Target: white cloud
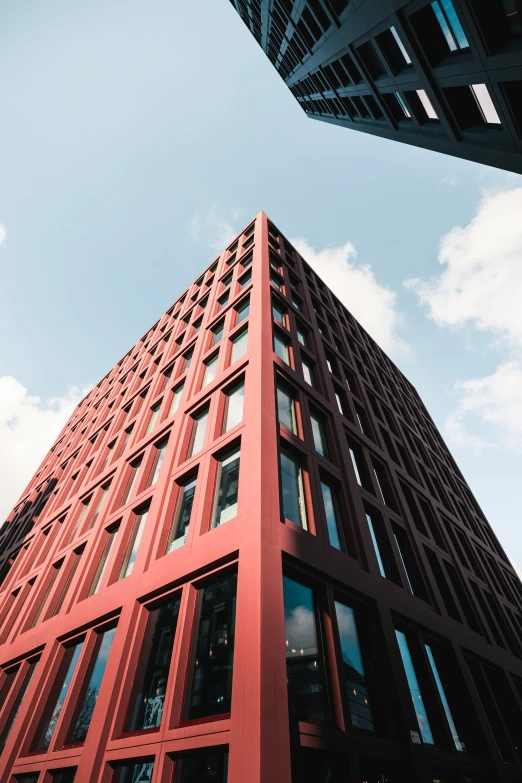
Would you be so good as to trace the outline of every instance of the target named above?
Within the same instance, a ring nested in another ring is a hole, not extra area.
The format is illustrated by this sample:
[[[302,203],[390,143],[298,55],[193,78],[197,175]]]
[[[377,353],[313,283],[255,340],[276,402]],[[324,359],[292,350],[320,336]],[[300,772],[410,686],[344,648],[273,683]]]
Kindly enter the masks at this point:
[[[202,241],[209,245],[216,252],[221,252],[234,238],[237,234],[238,230],[235,226],[243,210],[232,207],[227,210],[225,210],[214,207],[205,215],[195,214],[189,223],[189,231],[194,241]]]
[[[292,244],[382,348],[396,358],[409,359],[413,356],[412,350],[399,334],[399,330],[404,320],[402,315],[397,309],[395,292],[377,282],[370,265],[355,263],[357,253],[350,241],[339,247],[327,247],[317,251],[304,239],[293,239]]]
[[[5,242],[7,233],[6,230],[5,226],[2,224],[0,224],[0,246]]]
[[[439,325],[458,329],[470,324],[480,331],[492,334],[498,347],[504,349],[505,357],[493,373],[485,377],[457,381],[454,388],[459,402],[446,420],[446,435],[455,444],[483,448],[500,447],[514,451],[522,451],[522,284],[522,186],[509,190],[485,192],[474,217],[468,225],[455,227],[441,239],[439,262],[443,268],[439,275],[426,282],[417,278],[405,281],[406,287],[414,291],[428,310],[428,316]]]
[[[29,395],[27,390],[21,383],[11,376],[1,376],[0,381],[0,523],[3,521],[22,493],[29,481],[81,398],[87,393],[88,389],[81,390],[72,386],[63,397],[52,397],[44,401],[38,397]]]

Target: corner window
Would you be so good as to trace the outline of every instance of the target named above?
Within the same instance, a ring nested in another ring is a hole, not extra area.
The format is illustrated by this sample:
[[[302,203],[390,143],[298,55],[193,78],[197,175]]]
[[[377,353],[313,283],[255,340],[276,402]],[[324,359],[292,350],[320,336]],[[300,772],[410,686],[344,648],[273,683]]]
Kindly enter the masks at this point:
[[[240,450],[236,449],[227,455],[219,460],[216,478],[216,486],[214,502],[214,509],[212,519],[211,528],[217,527],[233,518],[237,515],[238,491],[240,459]]]

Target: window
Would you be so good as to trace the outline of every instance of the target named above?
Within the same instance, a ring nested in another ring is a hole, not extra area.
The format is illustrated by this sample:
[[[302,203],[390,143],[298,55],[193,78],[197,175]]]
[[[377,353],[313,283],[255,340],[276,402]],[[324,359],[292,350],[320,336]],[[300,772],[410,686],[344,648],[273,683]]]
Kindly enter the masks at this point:
[[[402,96],[399,91],[394,93],[394,94],[401,109],[404,115],[407,119],[411,119],[411,115]]]
[[[103,678],[108,658],[113,642],[116,631],[115,627],[102,633],[97,634],[96,644],[91,659],[91,665],[86,673],[68,733],[64,745],[72,745],[84,742],[86,738]]]
[[[161,406],[161,400],[151,408],[151,414],[149,420],[148,426],[147,427],[146,434],[150,433],[153,429],[157,420]]]
[[[381,554],[377,539],[376,534],[374,523],[370,514],[366,513],[366,517],[373,545],[379,568],[382,577],[387,578],[387,574]]]
[[[177,411],[183,392],[184,384],[180,384],[176,389],[174,389],[173,395],[168,415],[169,416],[173,415]]]
[[[216,486],[211,528],[214,528],[228,521],[237,515],[238,491],[240,459],[240,449],[235,449],[222,458],[218,460],[218,466],[216,478]]]
[[[423,89],[419,89],[415,91],[419,98],[428,118],[434,120],[439,120],[438,116],[434,109],[432,104],[425,90]]]
[[[232,364],[236,361],[240,359],[247,351],[248,336],[248,330],[244,329],[240,334],[235,336],[231,339],[232,345],[231,356],[230,363]]]
[[[394,26],[389,29],[394,39],[398,46],[406,64],[411,64],[411,59],[408,54]]]
[[[231,712],[231,707],[237,580],[237,574],[230,574],[219,579],[200,591],[199,598],[199,616],[196,623],[198,629],[192,666],[191,686],[187,698],[187,718],[191,720]]]
[[[231,272],[225,276],[222,280],[222,283],[225,288],[229,286],[232,280],[232,272]]]
[[[222,321],[216,325],[212,330],[212,340],[211,344],[213,346],[220,342],[223,336],[224,326],[224,322]]]
[[[290,363],[290,357],[289,344],[285,338],[277,331],[275,331],[273,339],[274,351],[277,356],[284,362],[289,365]]]
[[[411,567],[408,571],[407,560],[409,565],[410,557],[410,552],[406,537],[406,533],[402,528],[396,527],[394,529],[394,538],[402,565],[405,573],[410,592],[414,595],[416,594],[412,583],[413,575]]]
[[[321,480],[321,488],[328,533],[329,543],[335,548],[341,551],[346,551],[337,497],[335,491],[325,482]]]
[[[283,582],[285,636],[289,713],[304,720],[310,719],[324,721],[329,718],[329,708],[324,657],[321,646],[317,612],[312,589],[285,576]]]
[[[154,767],[154,761],[134,761],[132,762],[116,766],[110,783],[151,783]]]
[[[273,318],[282,326],[286,326],[285,320],[286,320],[285,312],[282,307],[277,304],[273,303],[272,306],[272,310]]]
[[[208,417],[208,408],[207,408],[194,415],[193,419],[194,421],[192,435],[187,457],[188,458],[197,453],[203,448]]]
[[[242,290],[246,287],[248,286],[251,281],[252,277],[252,275],[251,271],[249,271],[238,280],[240,290]]]
[[[483,119],[486,124],[501,124],[501,122],[494,105],[487,87],[485,84],[472,84],[470,88],[477,103]]]
[[[137,481],[138,476],[142,461],[142,457],[140,457],[132,463],[131,463],[130,467],[130,471],[126,487],[125,487],[120,504],[120,506],[125,505],[132,495],[134,489]]]
[[[76,767],[70,767],[66,769],[58,772],[52,772],[52,779],[53,783],[74,783],[75,778],[76,774]]]
[[[280,457],[281,479],[281,489],[283,512],[283,517],[293,522],[302,528],[307,529],[307,521],[303,482],[302,471],[300,464],[292,457],[287,453],[281,450]]]
[[[196,477],[180,485],[174,518],[167,544],[167,553],[186,543],[193,504],[196,487]]]
[[[242,381],[224,394],[226,398],[224,415],[223,432],[226,432],[241,423],[243,419],[244,393],[244,382]]]
[[[97,593],[104,576],[116,539],[119,528],[119,524],[111,526],[107,531],[106,539],[96,571],[88,593],[88,597]]]
[[[403,632],[396,630],[396,636],[398,643],[404,669],[414,707],[421,736],[424,743],[433,745],[434,742],[427,714],[422,697],[406,637]]]
[[[236,309],[236,325],[240,324],[243,321],[249,316],[250,308],[250,301],[248,297],[247,299],[240,303]]]
[[[373,731],[374,725],[372,710],[370,704],[369,691],[362,659],[355,616],[353,609],[341,602],[335,600],[335,610],[339,635],[342,658],[342,667],[344,678],[345,690],[350,710],[352,726],[356,728]]]
[[[297,334],[298,342],[302,345],[306,347],[306,334],[302,328],[298,326],[297,330]]]
[[[180,598],[176,598],[149,611],[147,622],[135,675],[132,681],[132,690],[124,724],[124,732],[131,732],[157,729],[161,724],[171,659],[179,614]]]
[[[279,422],[288,428],[292,433],[298,435],[295,401],[293,397],[288,393],[278,384],[276,393],[278,418]]]
[[[15,722],[34,674],[39,659],[34,659],[27,664],[26,672],[17,694],[13,701],[11,709],[6,716],[4,724],[0,734],[0,752],[2,752],[9,737],[12,727]]]
[[[309,361],[302,359],[303,376],[306,382],[313,388],[315,388],[315,384],[314,371],[313,365]]]
[[[148,509],[142,512],[138,512],[134,514],[134,522],[130,534],[129,540],[126,548],[122,565],[119,574],[118,579],[122,579],[128,576],[132,573],[146,522],[148,513]]]
[[[218,304],[220,309],[221,309],[228,303],[229,297],[229,291],[227,290],[218,300]]]
[[[168,443],[168,438],[154,445],[156,452],[153,461],[147,486],[153,486],[157,481],[162,467]]]
[[[429,644],[425,644],[425,648],[430,666],[436,685],[439,696],[443,706],[444,711],[456,750],[465,752],[466,748],[464,744],[459,738],[446,696],[444,688],[440,677],[432,650]]]
[[[470,47],[454,7],[451,0],[435,0],[430,4],[441,30],[446,40],[449,50],[452,52]]]
[[[31,745],[31,751],[46,751],[49,747],[72,681],[83,646],[83,640],[64,649],[63,657],[36,732]]]
[[[205,369],[202,382],[202,388],[203,388],[213,381],[216,375],[219,354],[217,354],[205,362]]]
[[[301,306],[302,306],[301,300],[297,295],[293,294],[292,293],[291,301],[296,310],[301,310]]]
[[[283,282],[279,275],[272,271],[270,277],[271,283],[275,286],[278,291],[283,292]]]
[[[217,749],[210,749],[196,754],[183,757],[176,759],[174,783],[204,783],[208,781],[212,783],[227,783],[228,756],[228,752]]]
[[[186,372],[190,368],[191,362],[192,360],[193,352],[192,350],[183,356],[183,367],[182,372]]]
[[[315,415],[311,414],[310,418],[311,420],[312,434],[314,443],[314,447],[317,453],[326,458],[328,458],[328,451],[324,427],[322,421]]]

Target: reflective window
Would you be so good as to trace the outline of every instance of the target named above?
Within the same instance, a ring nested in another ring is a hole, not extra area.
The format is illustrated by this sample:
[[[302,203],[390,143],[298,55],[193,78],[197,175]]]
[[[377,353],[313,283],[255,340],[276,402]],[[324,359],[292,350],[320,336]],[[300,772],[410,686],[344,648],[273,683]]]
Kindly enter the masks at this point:
[[[299,328],[297,330],[297,334],[298,342],[302,345],[306,347],[306,336],[304,332]]]
[[[81,690],[68,734],[65,741],[66,745],[81,743],[85,741],[92,718],[96,702],[103,678],[108,658],[117,628],[113,628],[98,635],[92,659]]]
[[[217,354],[205,363],[205,369],[202,382],[202,389],[211,382],[213,381],[216,375],[218,362],[219,354]]]
[[[424,743],[429,744],[434,744],[434,742],[428,718],[424,704],[411,657],[406,636],[401,632],[396,629],[396,635],[403,664],[408,684],[414,707],[421,736]]]
[[[411,119],[411,114],[400,92],[395,92],[394,94],[401,109],[404,115],[407,119]]]
[[[173,415],[178,409],[181,398],[183,392],[184,384],[180,384],[174,391],[168,415],[169,416]]]
[[[186,543],[192,510],[196,486],[196,479],[192,479],[180,487],[179,492],[176,510],[167,545],[167,553],[180,546]]]
[[[124,506],[131,497],[135,488],[139,473],[142,461],[142,456],[140,458],[131,463],[129,477],[121,499],[120,506]]]
[[[95,594],[97,592],[102,581],[115,543],[117,534],[119,530],[119,524],[107,531],[107,535],[104,547],[91,585],[88,593],[88,597]]]
[[[281,476],[281,488],[283,511],[284,518],[293,522],[303,528],[307,530],[307,523],[302,471],[301,467],[295,459],[282,450],[280,454]]]
[[[328,452],[324,428],[321,420],[312,414],[310,417],[311,421],[313,439],[316,452],[324,457],[328,458]]]
[[[449,50],[453,52],[462,49],[468,48],[469,44],[466,37],[451,0],[435,0],[430,4],[448,45]]]
[[[154,761],[139,761],[116,766],[110,783],[151,783],[154,766]]]
[[[313,388],[315,388],[314,370],[312,365],[307,361],[303,359],[302,362],[303,376],[306,382]]]
[[[59,772],[51,773],[53,783],[73,783],[75,779],[76,773],[76,768],[71,767],[67,769]]]
[[[374,725],[366,677],[362,660],[354,612],[352,608],[336,600],[335,608],[341,648],[345,686],[353,727],[373,731]]]
[[[291,714],[302,719],[327,720],[329,716],[329,710],[324,660],[317,626],[316,611],[312,589],[285,576],[283,580],[285,638],[289,710]]]
[[[278,419],[280,423],[287,427],[290,431],[296,435],[298,434],[295,404],[294,399],[285,391],[279,386],[277,388],[277,405]]]
[[[184,355],[183,360],[183,372],[186,372],[189,368],[191,364],[193,353],[192,349],[191,351]]]
[[[205,411],[200,412],[193,417],[194,421],[191,442],[187,456],[187,458],[191,457],[194,454],[198,453],[203,447],[205,436],[208,417],[208,409],[203,410]]]
[[[486,124],[502,124],[494,105],[487,87],[485,84],[472,84],[470,88],[475,99],[483,119]]]
[[[465,745],[459,738],[457,731],[450,709],[445,692],[436,664],[430,645],[424,644],[432,672],[443,707],[445,714],[452,736],[455,747],[457,751],[466,751]]]
[[[151,412],[147,428],[146,433],[147,434],[152,431],[155,425],[156,421],[158,417],[161,406],[161,400],[151,408]]]
[[[290,364],[289,347],[288,342],[277,332],[275,332],[273,340],[274,346],[274,352],[281,360],[287,364]]]
[[[248,336],[248,332],[246,329],[232,339],[232,346],[230,362],[231,364],[238,360],[245,354],[247,350]]]
[[[321,488],[325,513],[327,525],[328,535],[331,546],[339,550],[345,551],[346,550],[337,498],[334,490],[325,482],[321,482]]]
[[[376,533],[373,522],[371,517],[367,512],[366,517],[371,537],[381,576],[387,579],[387,575],[386,571],[377,540]]]
[[[224,326],[224,322],[222,321],[212,329],[212,335],[213,333],[212,340],[212,346],[213,346],[220,342],[223,336]]]
[[[241,278],[238,282],[239,282],[240,290],[244,289],[251,281],[252,277],[251,271],[250,271]]]
[[[250,303],[248,298],[239,305],[236,311],[237,315],[236,316],[236,324],[239,324],[249,316],[250,308]]]
[[[283,291],[283,286],[282,281],[277,274],[273,273],[272,272],[270,279],[273,285],[281,292]]]
[[[242,382],[226,393],[226,398],[225,407],[223,432],[226,432],[241,423],[243,419],[244,395],[244,383]]]
[[[228,753],[220,750],[208,750],[192,756],[183,757],[176,760],[174,783],[227,783]]]
[[[358,464],[357,459],[354,452],[350,447],[349,449],[350,455],[357,482],[359,486],[363,486],[360,473]]]
[[[411,64],[411,59],[408,54],[394,26],[391,26],[390,30],[397,44],[406,63],[407,64]]]
[[[156,451],[151,470],[151,474],[148,482],[148,486],[154,485],[157,481],[159,477],[168,444],[168,440],[164,440],[154,445]]]
[[[175,599],[149,612],[144,638],[133,682],[131,695],[124,725],[124,732],[130,732],[156,728],[160,726],[164,707],[164,703],[171,659],[179,613],[180,598]]]
[[[131,574],[134,566],[147,518],[148,510],[141,513],[135,514],[134,524],[133,524],[123,561],[120,571],[118,579],[123,579]]]
[[[216,485],[213,514],[211,528],[214,528],[226,522],[237,515],[238,489],[240,461],[240,451],[238,448],[218,461],[218,466],[216,478]]]
[[[274,303],[272,306],[272,311],[273,317],[277,322],[283,326],[285,326],[285,313],[283,309]]]
[[[425,90],[423,89],[417,89],[416,92],[424,108],[429,119],[438,120],[438,116],[435,111],[431,102]]]
[[[25,696],[33,677],[39,659],[29,662],[25,676],[12,705],[11,709],[7,715],[2,729],[0,735],[0,753],[2,752],[9,737],[12,727],[15,722],[20,709],[23,703]]]
[[[188,711],[187,718],[194,719],[231,712],[231,706],[237,579],[236,573],[221,578],[200,591],[200,601],[199,616],[196,624],[197,636],[190,691],[187,696]]]
[[[48,749],[66,699],[83,646],[83,641],[65,649],[60,666],[37,729],[31,745],[31,751],[44,751]]]

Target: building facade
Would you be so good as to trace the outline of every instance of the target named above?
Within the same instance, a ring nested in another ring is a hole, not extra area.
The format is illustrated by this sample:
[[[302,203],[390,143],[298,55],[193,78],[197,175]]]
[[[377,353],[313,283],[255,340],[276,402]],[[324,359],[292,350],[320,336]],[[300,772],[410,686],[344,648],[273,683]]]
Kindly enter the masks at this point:
[[[341,0],[229,0],[309,117],[511,171],[522,174],[522,3],[518,0]]]
[[[0,783],[204,783],[482,783],[522,781],[522,586],[413,387],[269,220],[261,212],[80,403],[0,532]]]

